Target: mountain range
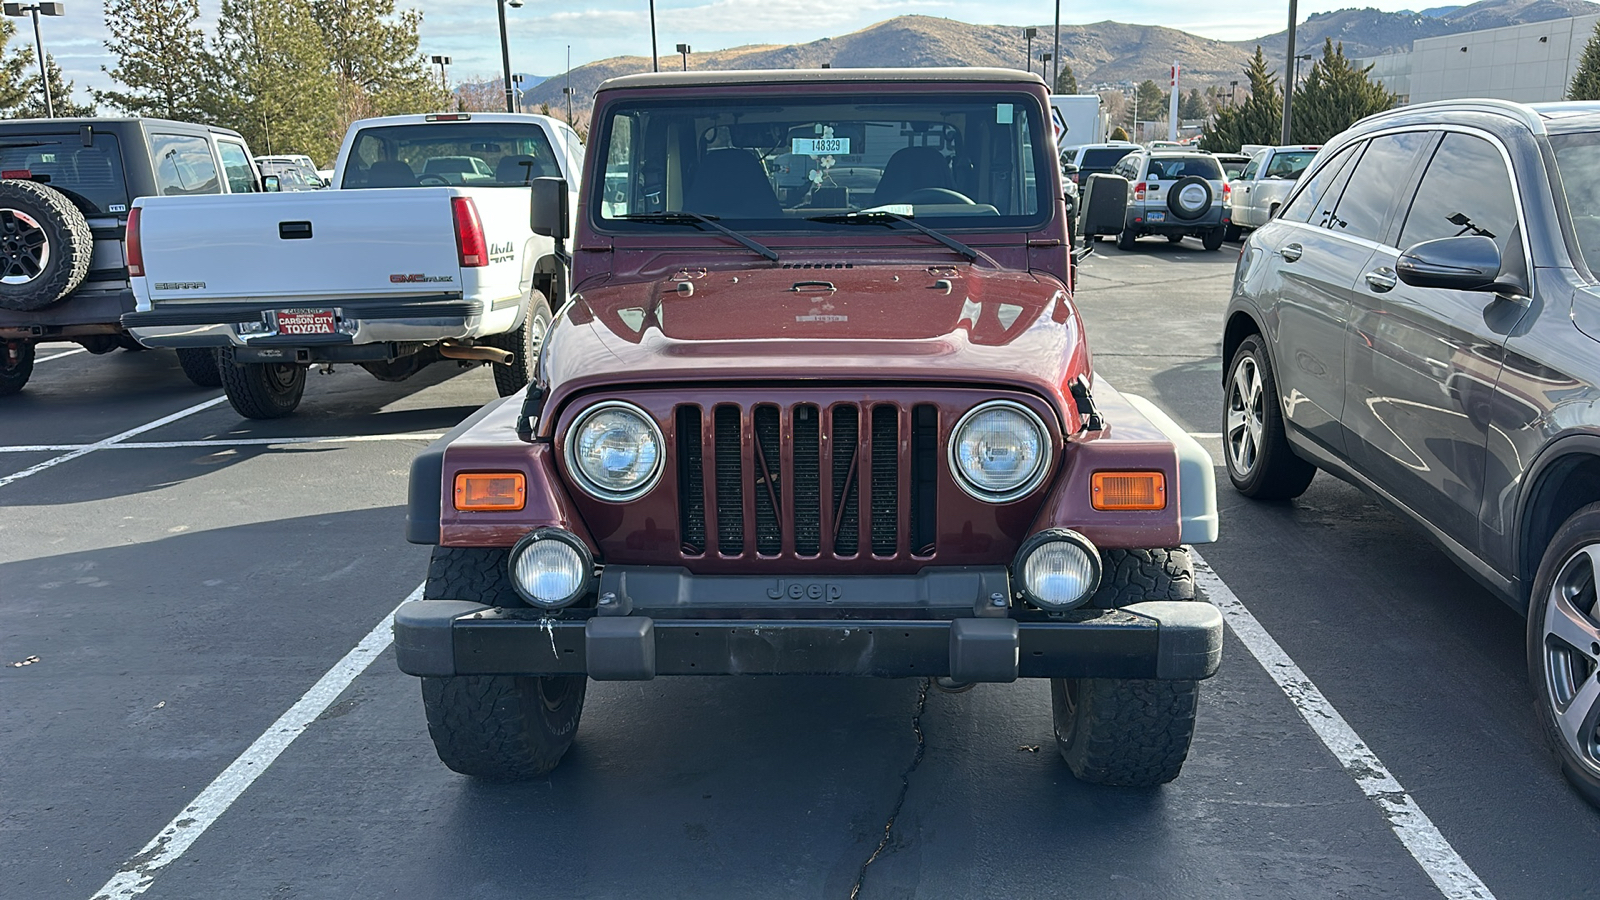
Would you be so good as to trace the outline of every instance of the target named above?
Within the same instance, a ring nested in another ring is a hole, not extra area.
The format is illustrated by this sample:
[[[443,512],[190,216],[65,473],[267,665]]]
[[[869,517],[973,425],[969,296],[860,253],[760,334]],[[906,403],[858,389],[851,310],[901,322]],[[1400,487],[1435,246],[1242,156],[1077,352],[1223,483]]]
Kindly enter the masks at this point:
[[[687,63],[691,70],[833,67],[838,68],[958,66],[1026,67],[1029,61],[1024,26],[977,25],[929,16],[899,16],[852,33],[799,44],[750,45],[689,55]],[[1181,63],[1183,87],[1227,86],[1230,81],[1243,81],[1243,69],[1258,44],[1278,73],[1284,70],[1286,35],[1283,31],[1247,41],[1220,42],[1163,26],[1105,22],[1061,27],[1061,58],[1071,66],[1081,89],[1093,84],[1155,80],[1164,86],[1172,60]],[[1392,13],[1369,8],[1342,10],[1308,16],[1297,28],[1297,45],[1303,51],[1318,51],[1326,37],[1343,44],[1346,56],[1365,57],[1408,50],[1415,39],[1600,12],[1600,4],[1586,0],[1482,0],[1471,5]],[[625,56],[595,61],[549,79],[525,91],[525,108],[536,109],[544,102],[559,114],[565,111],[565,86],[573,88],[574,113],[585,115],[596,87],[607,78],[652,70],[649,57]],[[1051,49],[1052,26],[1041,25],[1031,47],[1035,56]],[[677,69],[684,63],[678,54],[662,54],[659,65],[665,70]]]

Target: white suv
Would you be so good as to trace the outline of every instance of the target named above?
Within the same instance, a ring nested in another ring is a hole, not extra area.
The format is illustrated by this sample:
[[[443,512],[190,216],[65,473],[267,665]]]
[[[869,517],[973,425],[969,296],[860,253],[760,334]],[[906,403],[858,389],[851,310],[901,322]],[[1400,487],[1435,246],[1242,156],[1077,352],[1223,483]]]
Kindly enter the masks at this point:
[[[1112,171],[1128,180],[1129,195],[1124,228],[1116,241],[1120,250],[1132,250],[1138,237],[1159,233],[1175,244],[1190,235],[1201,237],[1205,249],[1214,251],[1222,246],[1224,235],[1224,214],[1229,190],[1220,164],[1213,155],[1196,151],[1147,150],[1125,156]]]

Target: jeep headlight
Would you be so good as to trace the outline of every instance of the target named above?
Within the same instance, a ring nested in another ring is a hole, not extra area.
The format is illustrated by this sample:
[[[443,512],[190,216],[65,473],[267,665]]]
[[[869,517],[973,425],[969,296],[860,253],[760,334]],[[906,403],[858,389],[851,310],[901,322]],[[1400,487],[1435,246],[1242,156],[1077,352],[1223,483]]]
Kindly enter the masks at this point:
[[[661,474],[663,437],[652,418],[636,406],[618,401],[599,404],[583,413],[570,429],[566,445],[567,463],[586,491],[603,500],[624,501],[643,495],[653,487]]]
[[[979,405],[962,417],[955,427],[949,447],[950,465],[958,484],[969,493],[982,500],[1004,502],[1023,496],[1038,486],[1048,471],[1051,454],[1051,444],[1043,421],[1030,409],[1014,401],[998,400]]]

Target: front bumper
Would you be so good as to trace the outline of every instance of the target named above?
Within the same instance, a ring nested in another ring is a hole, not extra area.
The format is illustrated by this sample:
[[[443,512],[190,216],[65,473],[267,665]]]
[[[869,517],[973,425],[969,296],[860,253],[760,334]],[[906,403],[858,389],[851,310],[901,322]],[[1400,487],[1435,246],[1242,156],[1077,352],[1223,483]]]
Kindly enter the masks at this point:
[[[354,346],[386,342],[426,342],[476,336],[487,311],[485,303],[449,295],[435,297],[386,301],[334,301],[179,303],[162,304],[155,309],[125,313],[120,321],[141,343],[153,347],[220,347],[286,349],[322,346]],[[333,308],[341,331],[335,334],[309,336],[268,333],[241,334],[239,325],[262,322],[265,312],[298,308]]]
[[[1009,682],[1020,678],[1111,678],[1193,680],[1211,677],[1220,665],[1223,621],[1217,608],[1201,601],[1150,601],[1115,610],[1082,609],[1055,616],[1018,612],[1014,615],[899,619],[884,614],[863,618],[747,618],[733,611],[714,618],[567,611],[561,618],[548,618],[538,610],[495,608],[463,601],[427,600],[405,603],[394,615],[396,658],[401,670],[414,676],[501,675],[585,675],[597,680],[647,680],[659,675],[845,675],[879,677],[950,677],[961,682]]]

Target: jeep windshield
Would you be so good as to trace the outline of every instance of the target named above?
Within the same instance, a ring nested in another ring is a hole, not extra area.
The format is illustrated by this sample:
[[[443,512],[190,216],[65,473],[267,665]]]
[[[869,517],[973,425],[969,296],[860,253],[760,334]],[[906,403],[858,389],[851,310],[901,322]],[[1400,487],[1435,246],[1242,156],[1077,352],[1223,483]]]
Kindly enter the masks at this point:
[[[355,137],[341,183],[342,188],[385,188],[447,185],[524,187],[535,177],[563,177],[556,155],[543,130],[537,124],[487,121],[437,122],[365,128]]]
[[[598,139],[606,165],[601,190],[592,192],[590,212],[601,230],[614,232],[661,231],[671,227],[655,218],[660,214],[691,213],[712,218],[740,232],[835,232],[847,214],[888,207],[939,229],[1030,230],[1043,225],[1052,210],[1049,135],[1037,99],[1025,93],[972,96],[914,93],[823,95],[812,96],[619,102],[609,107]]]

